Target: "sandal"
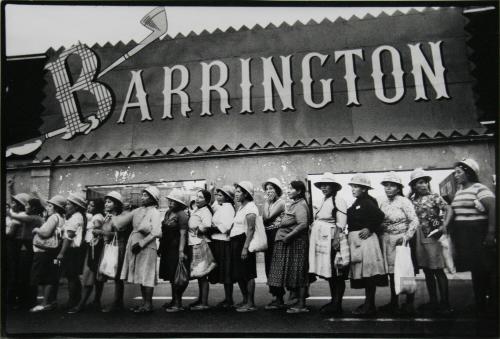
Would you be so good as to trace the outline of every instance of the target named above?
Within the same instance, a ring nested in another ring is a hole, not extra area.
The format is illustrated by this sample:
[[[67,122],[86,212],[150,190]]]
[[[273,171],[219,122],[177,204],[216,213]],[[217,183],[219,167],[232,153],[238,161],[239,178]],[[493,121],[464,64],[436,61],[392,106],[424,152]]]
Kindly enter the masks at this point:
[[[265,306],[264,309],[268,310],[272,310],[283,309],[286,307],[284,303],[280,303],[275,301],[272,301],[272,302]]]
[[[207,310],[211,308],[209,305],[205,305],[199,304],[200,305],[196,305],[192,307],[190,307],[190,310],[195,311],[202,311]]]
[[[151,307],[152,308],[147,308],[143,306],[139,308],[134,311],[134,313],[139,314],[144,314],[151,313],[153,312],[153,308]]]
[[[243,313],[252,312],[257,310],[257,307],[253,306],[242,306],[236,309],[236,311],[240,313]]]
[[[167,308],[164,310],[168,313],[175,313],[180,312],[186,310],[182,307],[176,306],[171,306]]]
[[[77,307],[74,307],[70,309],[65,313],[69,314],[73,314],[80,313],[82,310],[83,312],[83,307],[75,306]]]
[[[292,307],[287,309],[286,313],[306,313],[310,311],[307,307]]]
[[[376,309],[374,308],[370,308],[366,309],[363,304],[362,307],[359,307],[355,309],[352,313],[352,314],[357,316],[366,317],[375,316],[376,314]]]

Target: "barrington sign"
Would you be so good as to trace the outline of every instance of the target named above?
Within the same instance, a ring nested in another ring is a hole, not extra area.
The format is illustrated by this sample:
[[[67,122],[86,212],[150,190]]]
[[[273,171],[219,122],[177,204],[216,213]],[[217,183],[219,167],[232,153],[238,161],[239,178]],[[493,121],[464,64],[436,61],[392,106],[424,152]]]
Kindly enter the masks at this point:
[[[376,17],[287,26],[232,30],[151,41],[145,47],[135,43],[87,47],[78,45],[59,53],[50,52],[46,76],[47,80],[43,132],[48,139],[39,153],[48,157],[75,152],[102,152],[110,150],[133,150],[195,145],[206,147],[240,142],[267,141],[274,143],[310,138],[320,139],[335,136],[368,136],[407,132],[469,128],[477,127],[464,28],[465,20],[457,8]]]

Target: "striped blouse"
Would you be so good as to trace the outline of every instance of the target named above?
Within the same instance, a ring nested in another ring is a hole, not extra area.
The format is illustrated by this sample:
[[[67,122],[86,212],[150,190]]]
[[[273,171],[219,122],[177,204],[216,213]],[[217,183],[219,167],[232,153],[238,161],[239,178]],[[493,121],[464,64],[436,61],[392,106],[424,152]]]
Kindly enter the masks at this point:
[[[488,197],[495,198],[494,194],[484,185],[479,183],[475,183],[466,189],[459,189],[456,193],[451,205],[454,212],[456,221],[463,221],[484,220],[488,220],[488,214],[480,202],[480,200]]]

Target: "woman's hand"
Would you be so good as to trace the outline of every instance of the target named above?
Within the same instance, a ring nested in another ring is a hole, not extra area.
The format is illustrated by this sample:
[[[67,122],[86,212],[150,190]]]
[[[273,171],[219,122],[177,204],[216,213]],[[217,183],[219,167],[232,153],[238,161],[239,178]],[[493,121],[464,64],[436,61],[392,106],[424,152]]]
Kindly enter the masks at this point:
[[[483,245],[487,247],[494,247],[496,244],[496,238],[494,233],[490,232],[488,232],[483,242]]]
[[[247,248],[243,248],[242,252],[241,253],[241,258],[242,260],[246,260],[248,256],[248,250]]]
[[[185,260],[187,259],[187,255],[183,252],[185,251],[179,251],[179,260]]]
[[[363,240],[367,239],[368,238],[372,235],[372,233],[368,228],[364,228],[360,231],[359,236],[359,238]]]
[[[135,243],[132,247],[131,250],[134,255],[138,254],[142,249],[142,248],[139,243]]]
[[[406,243],[406,237],[404,236],[396,240],[395,244],[396,246],[400,246]]]
[[[64,259],[64,255],[61,253],[59,253],[56,258],[58,261],[62,261]]]

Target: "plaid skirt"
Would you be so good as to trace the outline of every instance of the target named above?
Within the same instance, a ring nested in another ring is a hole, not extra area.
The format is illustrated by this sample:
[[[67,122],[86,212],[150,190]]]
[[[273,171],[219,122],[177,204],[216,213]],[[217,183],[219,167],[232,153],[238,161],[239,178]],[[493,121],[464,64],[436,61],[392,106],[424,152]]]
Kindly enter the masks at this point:
[[[285,287],[289,289],[294,289],[307,286],[308,282],[308,245],[307,234],[304,236],[299,236],[291,242],[287,244],[281,241],[275,242],[268,279],[268,285],[274,287]]]

